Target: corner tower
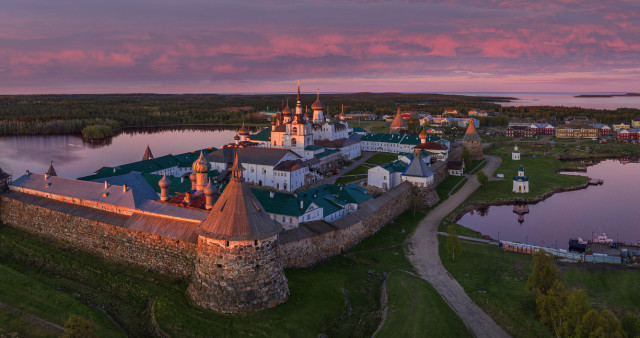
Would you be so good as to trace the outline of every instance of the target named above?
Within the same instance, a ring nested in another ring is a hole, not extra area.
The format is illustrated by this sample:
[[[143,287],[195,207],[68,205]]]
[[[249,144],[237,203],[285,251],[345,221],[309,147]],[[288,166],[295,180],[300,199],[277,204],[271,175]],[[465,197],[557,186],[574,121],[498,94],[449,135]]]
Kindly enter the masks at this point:
[[[469,119],[469,123],[465,134],[462,140],[463,145],[465,149],[469,152],[473,160],[483,160],[483,153],[481,143],[482,141],[477,132],[474,124],[473,119]]]
[[[231,169],[232,177],[222,194],[216,202],[209,215],[200,225],[195,269],[188,293],[195,303],[206,308],[225,313],[237,313],[255,311],[273,307],[286,301],[289,295],[288,283],[279,257],[278,234],[283,228],[270,218],[244,181],[242,174],[243,169],[238,160],[238,149],[236,149],[234,163]]]

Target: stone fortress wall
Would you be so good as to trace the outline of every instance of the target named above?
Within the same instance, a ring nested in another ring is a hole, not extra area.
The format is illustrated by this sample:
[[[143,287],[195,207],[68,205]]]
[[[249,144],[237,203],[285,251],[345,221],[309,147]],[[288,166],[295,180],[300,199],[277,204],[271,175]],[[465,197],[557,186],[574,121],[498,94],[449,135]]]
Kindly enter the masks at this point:
[[[285,268],[298,267],[308,267],[341,253],[372,235],[403,212],[409,208],[412,187],[410,183],[404,182],[378,198],[368,200],[361,204],[357,211],[343,218],[330,223],[322,221],[314,221],[301,224],[299,228],[288,230],[281,233],[279,237],[281,259]]]
[[[0,195],[0,221],[35,234],[61,241],[85,251],[112,261],[141,266],[156,272],[186,278],[192,275],[196,254],[197,244],[124,228],[122,226],[129,216],[115,214],[108,212],[70,204],[21,194],[20,193]]]
[[[134,230],[123,227],[129,216],[122,215],[14,192],[0,194],[0,221],[35,234],[61,241],[85,251],[104,258],[126,264],[138,265],[153,271],[183,278],[192,278],[197,254],[197,240],[191,241],[178,240]],[[357,211],[346,217],[330,223],[322,221],[303,223],[299,228],[286,231],[279,234],[280,245],[278,254],[285,268],[310,266],[343,252],[371,235],[409,208],[410,203],[411,185],[405,182],[378,198],[369,200],[361,204]]]

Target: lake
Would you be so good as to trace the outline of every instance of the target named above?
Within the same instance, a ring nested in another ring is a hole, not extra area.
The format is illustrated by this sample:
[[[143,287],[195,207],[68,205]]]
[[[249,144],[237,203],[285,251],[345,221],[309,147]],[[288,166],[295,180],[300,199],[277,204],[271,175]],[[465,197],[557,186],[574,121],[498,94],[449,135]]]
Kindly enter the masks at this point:
[[[624,242],[633,243],[640,240],[640,219],[638,211],[640,207],[640,163],[626,163],[616,160],[606,160],[587,168],[587,176],[605,180],[602,186],[590,186],[586,189],[556,194],[542,202],[528,205],[528,213],[524,214],[522,224],[518,220],[519,215],[515,213],[513,205],[492,206],[485,210],[475,210],[462,217],[458,223],[464,226],[478,231],[495,239],[523,242],[539,245],[543,243],[550,247],[555,247],[557,241],[558,248],[568,248],[568,239],[580,237],[586,240],[591,239],[594,234],[606,233],[608,237]],[[516,211],[523,208],[523,206],[516,206]]]
[[[445,94],[453,94],[479,96],[489,96],[512,97],[519,99],[509,102],[497,102],[503,106],[556,106],[577,107],[597,109],[605,109],[614,110],[618,108],[635,108],[640,109],[640,96],[592,97],[588,98],[584,97],[575,97],[576,95],[587,94],[626,94],[624,93],[540,93],[506,92],[461,92],[457,93],[442,93]]]
[[[120,134],[108,140],[107,144],[94,144],[86,142],[78,135],[18,136],[0,137],[0,167],[16,179],[28,170],[38,173],[43,173],[47,171],[50,161],[54,161],[54,168],[59,176],[74,178],[85,176],[104,166],[114,166],[141,160],[148,144],[154,156],[159,157],[170,153],[177,154],[202,148],[213,147],[219,148],[223,145],[232,142],[235,132],[234,128],[211,127],[193,129],[175,128],[140,130],[131,130]]]

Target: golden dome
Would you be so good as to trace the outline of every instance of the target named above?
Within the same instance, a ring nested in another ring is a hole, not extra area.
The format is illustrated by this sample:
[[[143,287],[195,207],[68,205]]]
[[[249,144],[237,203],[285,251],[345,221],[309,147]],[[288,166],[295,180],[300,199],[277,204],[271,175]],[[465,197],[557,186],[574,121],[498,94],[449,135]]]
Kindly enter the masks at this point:
[[[428,136],[424,128],[423,128],[419,135],[419,138],[422,139],[426,139]]]
[[[209,169],[209,163],[205,158],[202,151],[201,152],[200,157],[193,163],[192,168],[194,173],[207,173]]]

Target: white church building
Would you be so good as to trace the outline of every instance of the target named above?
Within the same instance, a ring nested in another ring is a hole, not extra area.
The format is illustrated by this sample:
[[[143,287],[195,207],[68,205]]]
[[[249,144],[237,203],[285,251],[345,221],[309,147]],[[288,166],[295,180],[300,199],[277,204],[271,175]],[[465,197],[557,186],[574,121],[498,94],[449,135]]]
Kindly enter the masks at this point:
[[[530,192],[529,187],[529,178],[526,177],[524,173],[524,168],[521,166],[518,170],[518,176],[514,177],[513,180],[513,192],[518,193],[528,193]]]

